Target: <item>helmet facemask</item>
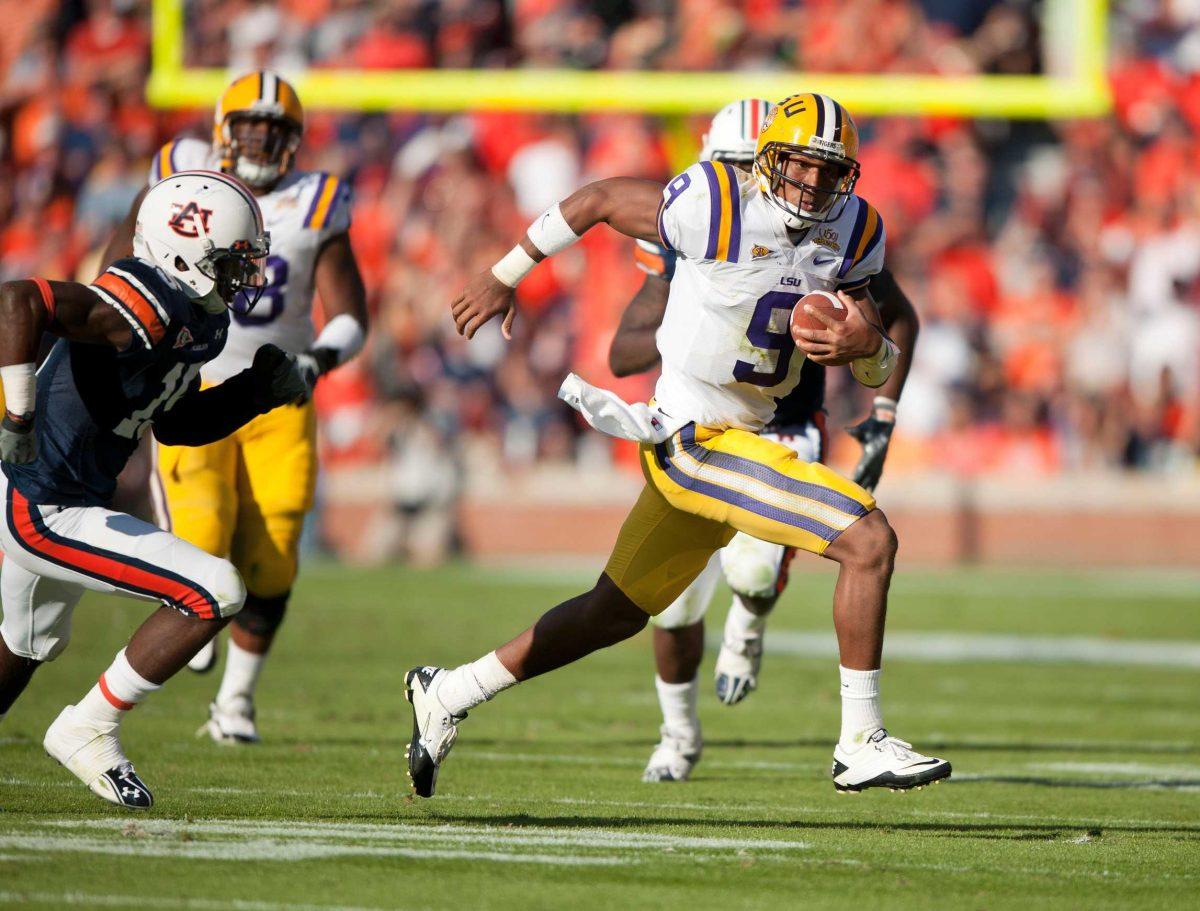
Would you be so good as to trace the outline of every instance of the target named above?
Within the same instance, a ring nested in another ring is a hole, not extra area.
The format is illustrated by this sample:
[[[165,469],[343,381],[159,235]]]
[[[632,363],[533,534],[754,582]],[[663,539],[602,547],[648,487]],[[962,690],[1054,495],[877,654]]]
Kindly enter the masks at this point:
[[[259,189],[270,186],[278,181],[290,170],[301,139],[301,128],[289,118],[251,113],[232,113],[226,117],[222,132],[225,141],[221,150],[223,169],[237,177],[250,186]]]
[[[249,312],[261,297],[266,286],[266,260],[269,250],[269,235],[265,232],[253,241],[237,241],[229,248],[217,248],[207,241],[207,253],[195,264],[200,272],[213,281],[216,292],[226,307],[232,307],[235,299],[242,295],[237,305],[240,312]]]
[[[815,147],[773,142],[763,147],[755,159],[755,169],[769,190],[768,197],[784,214],[788,226],[796,229],[837,220],[852,195],[859,175],[859,163],[854,159]],[[788,172],[818,169],[817,183],[808,182]]]

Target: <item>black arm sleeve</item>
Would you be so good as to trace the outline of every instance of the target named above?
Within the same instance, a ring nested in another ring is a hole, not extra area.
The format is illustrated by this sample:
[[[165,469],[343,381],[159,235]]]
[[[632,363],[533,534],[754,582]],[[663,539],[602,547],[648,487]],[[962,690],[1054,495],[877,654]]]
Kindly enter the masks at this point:
[[[201,446],[223,439],[254,418],[270,409],[260,401],[251,370],[247,369],[216,386],[205,390],[192,389],[169,411],[154,420],[153,427],[156,440],[167,445]]]

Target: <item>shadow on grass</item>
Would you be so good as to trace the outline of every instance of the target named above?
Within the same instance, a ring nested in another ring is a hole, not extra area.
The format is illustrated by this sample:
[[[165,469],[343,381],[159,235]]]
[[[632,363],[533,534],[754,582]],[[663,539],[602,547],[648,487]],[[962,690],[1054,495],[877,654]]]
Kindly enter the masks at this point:
[[[961,786],[983,783],[1015,784],[1054,788],[1075,788],[1109,790],[1138,789],[1193,789],[1200,790],[1200,779],[1168,779],[1118,780],[1063,778],[1056,778],[1041,776],[1000,774],[996,775],[967,775],[948,779],[948,783]]]
[[[1163,834],[1188,840],[1200,840],[1200,825],[1166,824],[1129,825],[1040,823],[891,821],[877,820],[789,820],[686,818],[679,817],[659,818],[642,815],[620,818],[597,816],[538,816],[526,814],[508,814],[492,816],[473,816],[438,812],[427,817],[431,823],[460,823],[502,827],[507,831],[522,827],[573,829],[641,829],[648,826],[693,826],[701,828],[772,830],[780,832],[821,831],[869,831],[882,833],[897,832],[938,836],[1006,840],[1029,840],[1098,839],[1109,833],[1132,834]],[[763,839],[764,846],[770,844],[769,839]]]

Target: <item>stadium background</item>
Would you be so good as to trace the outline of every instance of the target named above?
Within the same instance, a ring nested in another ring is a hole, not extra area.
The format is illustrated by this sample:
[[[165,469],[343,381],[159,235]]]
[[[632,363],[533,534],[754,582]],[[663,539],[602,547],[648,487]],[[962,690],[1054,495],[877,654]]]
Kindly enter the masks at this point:
[[[1200,535],[1200,407],[1200,143],[1200,14],[1192,3],[1117,3],[1106,20],[1108,114],[1052,120],[935,115],[858,117],[865,136],[860,192],[879,208],[889,229],[888,262],[918,306],[924,325],[879,498],[899,524],[906,559],[934,561],[1191,563],[1186,543]],[[640,281],[627,240],[599,231],[522,284],[520,329],[510,345],[492,331],[468,346],[453,334],[446,303],[467,277],[498,259],[532,216],[589,178],[621,174],[666,179],[693,158],[707,117],[628,112],[473,110],[460,89],[455,112],[329,110],[311,104],[300,164],[343,173],[355,188],[353,241],[366,278],[374,321],[367,354],[323,382],[319,395],[325,470],[313,543],[351,559],[436,561],[454,553],[602,552],[639,484],[629,451],[585,429],[553,395],[568,368],[634,397],[649,392],[651,378],[613,382],[604,360],[617,315]],[[882,0],[679,0],[521,0],[253,2],[242,0],[157,3],[183,19],[175,45],[155,45],[156,63],[229,72],[270,65],[285,74],[475,69],[479,87],[493,70],[658,71],[784,78],[789,71],[935,77],[1044,76],[1062,61],[1050,13],[1104,4]],[[144,181],[150,155],[174,134],[208,132],[208,108],[175,107],[168,84],[156,83],[156,109],[145,98],[154,35],[148,2],[29,0],[0,37],[5,76],[0,108],[0,278],[90,276],[104,241]],[[831,427],[846,425],[865,409],[861,392],[835,381],[830,397]],[[835,433],[833,462],[846,468],[856,456],[854,441]],[[997,96],[977,91],[980,110]]]

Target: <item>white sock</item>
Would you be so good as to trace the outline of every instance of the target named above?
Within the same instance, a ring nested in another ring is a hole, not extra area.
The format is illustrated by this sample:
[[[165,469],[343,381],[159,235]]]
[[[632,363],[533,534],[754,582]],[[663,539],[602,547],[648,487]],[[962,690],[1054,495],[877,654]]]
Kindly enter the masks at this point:
[[[101,674],[97,683],[76,705],[76,713],[99,723],[119,723],[122,716],[152,693],[160,689],[162,685],[151,683],[135,671],[126,659],[126,652],[123,648],[116,656],[110,667]]]
[[[228,705],[241,699],[252,700],[256,689],[258,678],[265,663],[266,654],[256,654],[241,648],[230,638],[227,649],[225,669],[215,702],[219,705]]]
[[[739,595],[735,594],[725,622],[724,633],[725,640],[736,642],[762,637],[767,621],[767,615],[757,615],[746,608],[742,599]]]
[[[461,715],[478,705],[493,698],[500,692],[517,684],[517,680],[493,651],[472,663],[462,665],[447,672],[440,683],[437,694],[443,705],[454,715]]]
[[[656,674],[655,683],[665,728],[674,736],[699,741],[701,734],[697,707],[699,688],[698,675],[689,682],[679,683],[668,683]]]
[[[839,666],[842,703],[842,720],[840,744],[844,750],[854,751],[883,725],[880,703],[880,692],[879,681],[881,670],[859,671]]]

